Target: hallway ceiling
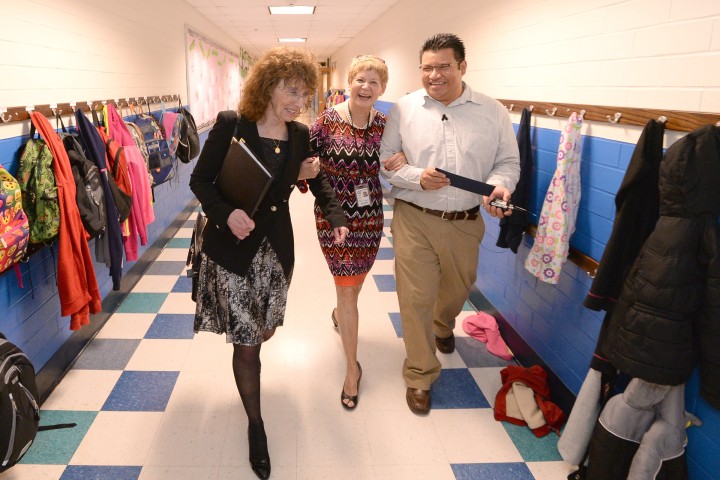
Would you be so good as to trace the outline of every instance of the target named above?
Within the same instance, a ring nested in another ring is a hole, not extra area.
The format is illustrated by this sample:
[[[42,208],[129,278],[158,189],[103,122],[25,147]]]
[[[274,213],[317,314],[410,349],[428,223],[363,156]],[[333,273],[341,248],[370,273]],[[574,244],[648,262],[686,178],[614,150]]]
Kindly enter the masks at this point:
[[[230,0],[185,0],[218,27],[239,43],[241,47],[257,58],[267,48],[280,45],[306,46],[321,60],[328,58],[341,47],[397,2],[396,0]],[[268,6],[286,6],[291,4],[316,6],[315,13],[311,15],[270,15]],[[278,38],[301,37],[307,38],[307,43],[279,43]]]

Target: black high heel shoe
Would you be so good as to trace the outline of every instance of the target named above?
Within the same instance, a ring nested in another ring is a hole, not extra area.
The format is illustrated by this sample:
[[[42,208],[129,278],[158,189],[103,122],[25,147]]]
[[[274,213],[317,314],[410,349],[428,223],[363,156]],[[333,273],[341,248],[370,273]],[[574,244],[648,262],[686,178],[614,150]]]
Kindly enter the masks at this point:
[[[263,480],[269,479],[271,471],[271,465],[267,445],[267,439],[264,428],[264,424],[260,423],[259,427],[260,431],[253,434],[251,427],[248,426],[249,460],[253,471],[257,477]]]
[[[353,396],[346,394],[344,390],[344,385],[341,393],[341,403],[343,407],[347,410],[354,410],[358,403],[359,391],[360,383],[362,376],[362,370],[361,366],[358,361],[357,364],[360,374],[357,381],[357,386],[358,394]],[[348,405],[349,402],[352,402],[352,406]]]

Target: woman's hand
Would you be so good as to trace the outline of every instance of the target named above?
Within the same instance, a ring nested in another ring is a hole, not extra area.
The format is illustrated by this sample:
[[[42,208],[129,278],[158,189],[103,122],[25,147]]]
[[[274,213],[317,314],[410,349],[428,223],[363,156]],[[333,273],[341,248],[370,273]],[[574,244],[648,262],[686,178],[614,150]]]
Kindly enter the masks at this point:
[[[254,221],[241,209],[235,209],[228,218],[227,223],[232,232],[238,239],[242,240],[248,236],[255,227]]]
[[[403,152],[397,152],[390,157],[382,161],[383,168],[388,171],[396,171],[398,170],[408,163],[406,157]]]
[[[299,173],[298,180],[304,180],[314,178],[317,176],[320,170],[320,162],[318,157],[307,157],[301,164]]]
[[[349,229],[348,228],[343,226],[344,227],[337,227],[333,229],[334,241],[335,244],[339,244],[344,243],[347,233],[349,233]]]

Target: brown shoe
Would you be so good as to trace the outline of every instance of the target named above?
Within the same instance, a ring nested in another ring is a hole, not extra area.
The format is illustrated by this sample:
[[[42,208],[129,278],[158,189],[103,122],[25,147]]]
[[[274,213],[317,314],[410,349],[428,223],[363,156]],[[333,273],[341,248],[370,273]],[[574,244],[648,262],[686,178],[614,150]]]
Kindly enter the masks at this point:
[[[408,387],[406,394],[406,400],[409,407],[412,412],[419,415],[429,414],[431,402],[430,391],[428,390],[416,389]]]
[[[437,349],[442,353],[447,354],[453,353],[455,349],[455,339],[454,334],[450,333],[452,334],[446,338],[442,338],[435,336],[435,341]]]

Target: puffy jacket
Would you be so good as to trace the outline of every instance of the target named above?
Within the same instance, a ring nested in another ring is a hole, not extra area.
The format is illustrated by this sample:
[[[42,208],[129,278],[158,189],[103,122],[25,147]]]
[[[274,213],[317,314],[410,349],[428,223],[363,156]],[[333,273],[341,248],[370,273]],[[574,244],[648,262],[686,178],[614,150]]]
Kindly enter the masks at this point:
[[[679,385],[688,381],[694,368],[699,364],[701,377],[701,395],[716,408],[720,407],[720,128],[708,125],[695,130],[668,148],[660,167],[660,216],[654,230],[648,238],[627,277],[618,302],[611,315],[607,342],[604,349],[609,359],[616,367],[630,376],[661,385]]]

